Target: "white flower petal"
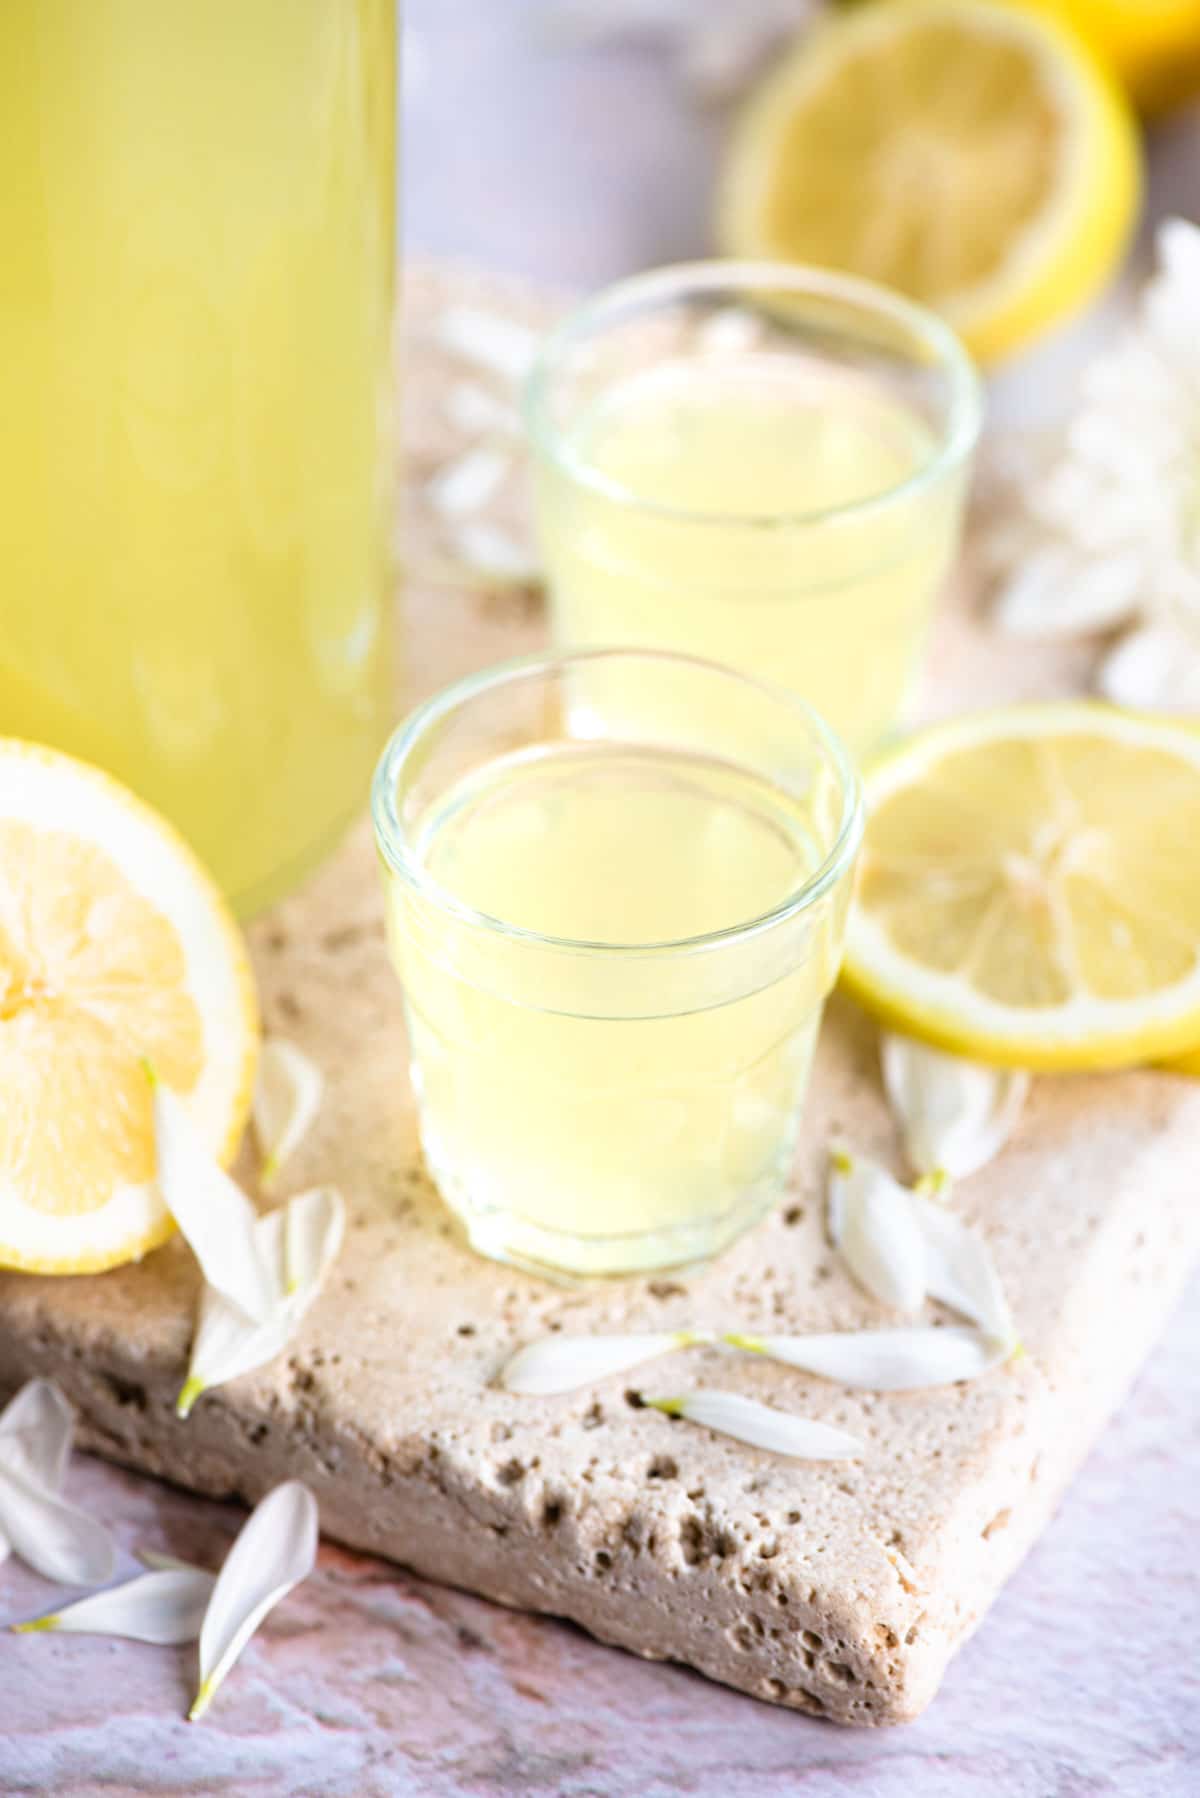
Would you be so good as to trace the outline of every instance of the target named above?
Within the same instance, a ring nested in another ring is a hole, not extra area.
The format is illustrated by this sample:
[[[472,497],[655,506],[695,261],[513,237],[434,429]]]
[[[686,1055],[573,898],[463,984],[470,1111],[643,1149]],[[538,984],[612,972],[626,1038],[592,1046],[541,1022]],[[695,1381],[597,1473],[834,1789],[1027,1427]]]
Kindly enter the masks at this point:
[[[345,1230],[345,1206],[340,1192],[330,1187],[318,1187],[294,1196],[283,1209],[284,1293],[293,1300],[302,1297],[310,1304],[340,1251]]]
[[[467,305],[454,305],[445,309],[436,321],[434,335],[443,348],[480,370],[515,385],[522,382],[531,369],[537,353],[539,338],[535,331],[510,318]]]
[[[912,1203],[925,1245],[928,1294],[965,1316],[1000,1344],[1013,1349],[1017,1340],[1013,1318],[987,1242],[944,1204],[920,1193],[912,1194]]]
[[[468,449],[445,465],[426,485],[426,497],[433,511],[446,520],[460,519],[483,509],[513,468],[512,454],[482,443]]]
[[[485,578],[521,586],[531,586],[539,583],[543,575],[542,565],[533,550],[505,531],[483,519],[456,524],[446,536],[452,554],[471,572]]]
[[[963,1178],[984,1166],[998,1154],[1010,1137],[1027,1097],[1030,1081],[1026,1073],[989,1068],[940,1051],[907,1037],[884,1033],[881,1042],[881,1060],[885,1089],[904,1140],[908,1161],[917,1174],[944,1173],[952,1178]]]
[[[730,1436],[749,1445],[796,1458],[823,1460],[843,1459],[863,1454],[863,1444],[850,1434],[817,1421],[800,1418],[730,1391],[698,1388],[679,1396],[641,1396],[645,1405]]]
[[[161,1645],[180,1644],[198,1639],[206,1608],[216,1583],[216,1576],[195,1569],[174,1569],[149,1572],[81,1600],[57,1612],[13,1627],[15,1633],[59,1632],[109,1635]]]
[[[446,393],[446,413],[449,420],[462,434],[472,437],[494,435],[515,439],[521,436],[521,419],[516,407],[474,382],[462,381],[451,384]]]
[[[61,1490],[73,1439],[74,1414],[67,1400],[54,1383],[43,1379],[32,1379],[23,1386],[0,1414],[0,1466],[14,1467],[29,1480],[55,1493]]]
[[[204,1288],[187,1378],[176,1402],[177,1415],[185,1419],[203,1392],[268,1364],[284,1351],[320,1290],[343,1240],[345,1211],[341,1195],[333,1188],[318,1188],[299,1195],[256,1221],[256,1254],[271,1278],[272,1303],[265,1318],[255,1323],[213,1287]]]
[[[319,1068],[292,1043],[274,1036],[262,1042],[253,1103],[253,1126],[262,1161],[259,1181],[266,1187],[303,1139],[317,1115],[324,1093],[324,1078]]]
[[[251,1318],[261,1322],[270,1312],[273,1296],[267,1274],[261,1265],[255,1244],[257,1213],[245,1194],[215,1163],[180,1100],[156,1081],[154,1085],[154,1108],[159,1184],[164,1202],[196,1256],[207,1281]]]
[[[213,1288],[205,1287],[187,1377],[176,1401],[176,1415],[185,1420],[203,1393],[272,1362],[283,1352],[294,1333],[296,1320],[290,1305],[283,1303],[263,1321],[255,1324]]]
[[[550,1334],[524,1347],[504,1365],[497,1382],[511,1392],[527,1395],[549,1395],[588,1386],[664,1354],[711,1339],[706,1333],[681,1330],[672,1332],[595,1335]]]
[[[115,1560],[114,1543],[105,1527],[12,1465],[0,1465],[0,1532],[23,1562],[47,1578],[68,1585],[100,1585],[112,1577]]]
[[[193,1722],[205,1713],[216,1691],[263,1618],[314,1567],[318,1543],[317,1503],[308,1488],[296,1480],[275,1487],[256,1507],[239,1534],[220,1571],[205,1614],[200,1635],[200,1684],[188,1718]]]
[[[1170,625],[1156,625],[1137,630],[1123,638],[1104,660],[1096,676],[1096,689],[1113,703],[1134,709],[1200,713],[1200,634],[1195,639]]]
[[[853,1331],[803,1336],[757,1336],[727,1335],[721,1340],[852,1388],[881,1391],[903,1391],[937,1387],[976,1377],[1005,1359],[1006,1347],[975,1329],[928,1327],[877,1331]]]
[[[1107,556],[1102,562],[1090,561],[1073,545],[1050,542],[1024,557],[994,602],[993,617],[1000,629],[1012,636],[1048,640],[1107,630],[1127,621],[1137,610],[1144,570],[1141,556]]]
[[[926,1292],[924,1245],[912,1208],[912,1195],[875,1162],[836,1149],[831,1156],[828,1209],[830,1235],[853,1277],[882,1305],[907,1313],[918,1310]]]

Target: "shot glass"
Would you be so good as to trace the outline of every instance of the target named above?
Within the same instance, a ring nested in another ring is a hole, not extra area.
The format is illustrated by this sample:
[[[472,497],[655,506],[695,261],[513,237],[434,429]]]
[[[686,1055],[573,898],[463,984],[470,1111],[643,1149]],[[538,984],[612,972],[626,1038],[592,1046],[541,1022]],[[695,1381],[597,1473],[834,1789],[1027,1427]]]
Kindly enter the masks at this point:
[[[418,708],[390,739],[375,776],[372,808],[385,885],[390,948],[404,989],[414,1087],[427,1168],[476,1249],[496,1259],[573,1274],[615,1274],[689,1263],[713,1255],[777,1201],[788,1173],[823,1002],[837,974],[863,809],[850,756],[822,720],[794,695],[700,660],[655,652],[612,650],[525,658],[467,678]],[[648,721],[639,735],[628,730],[628,693],[635,691]]]
[[[538,527],[550,584],[554,638],[561,649],[616,643],[685,651],[785,685],[815,705],[858,756],[897,726],[914,682],[938,594],[956,552],[970,461],[981,421],[979,386],[967,353],[940,318],[886,289],[832,272],[765,263],[711,262],[658,270],[620,283],[588,302],[548,337],[527,386],[525,412],[535,460]]]

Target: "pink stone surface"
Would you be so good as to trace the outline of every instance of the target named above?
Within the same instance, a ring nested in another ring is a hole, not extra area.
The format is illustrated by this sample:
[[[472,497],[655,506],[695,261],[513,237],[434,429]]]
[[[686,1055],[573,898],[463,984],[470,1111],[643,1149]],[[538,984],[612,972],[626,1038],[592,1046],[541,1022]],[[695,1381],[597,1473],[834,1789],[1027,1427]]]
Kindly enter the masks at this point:
[[[406,1575],[386,1564],[326,1546],[316,1575],[273,1612],[199,1725],[182,1721],[194,1682],[195,1651],[54,1634],[0,1639],[0,1792],[100,1798],[122,1793],[306,1794],[344,1798],[792,1798],[1193,1798],[1200,1786],[1200,1674],[1195,1645],[1200,1603],[1200,1445],[1194,1411],[1200,1380],[1200,1282],[1195,1285],[1142,1379],[1070,1493],[1059,1516],[952,1666],[940,1696],[917,1723],[887,1731],[849,1732],[739,1696],[680,1668],[642,1663],[565,1625],[519,1615]],[[68,1474],[68,1494],[110,1521],[124,1549],[150,1544],[215,1567],[242,1516],[79,1457]],[[63,1595],[11,1559],[0,1570],[0,1621],[26,1618],[61,1602]]]
[[[551,1621],[520,1616],[336,1549],[323,1548],[318,1574],[273,1613],[200,1725],[182,1722],[194,1679],[194,1651],[70,1636],[0,1637],[0,1793],[112,1798],[122,1793],[309,1794],[342,1798],[684,1798],[1193,1798],[1200,1789],[1200,1572],[1200,1428],[1200,1282],[1193,1283],[1160,1348],[1066,1499],[1058,1518],[953,1664],[939,1698],[917,1723],[889,1732],[850,1733],[735,1695],[679,1668],[644,1664]],[[585,59],[551,58],[530,43],[531,0],[410,0],[409,226],[419,246],[569,281],[596,281],[643,262],[704,251],[705,192],[718,125],[680,107],[659,58],[622,52]],[[68,1475],[68,1495],[111,1522],[124,1550],[152,1544],[215,1567],[241,1516],[79,1457]],[[1200,118],[1174,124],[1155,148],[1156,202],[1200,216]],[[1003,405],[1046,409],[1101,319],[1003,377]],[[10,1559],[0,1567],[0,1623],[38,1614],[66,1597]]]

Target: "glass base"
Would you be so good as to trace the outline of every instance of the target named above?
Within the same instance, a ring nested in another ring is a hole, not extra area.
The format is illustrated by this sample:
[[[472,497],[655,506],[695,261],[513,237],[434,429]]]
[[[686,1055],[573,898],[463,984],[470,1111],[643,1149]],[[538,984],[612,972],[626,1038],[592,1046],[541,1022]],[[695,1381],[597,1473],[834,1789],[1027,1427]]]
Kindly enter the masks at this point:
[[[759,1181],[723,1212],[649,1231],[599,1236],[585,1236],[556,1231],[511,1212],[479,1208],[427,1153],[427,1168],[441,1197],[463,1226],[470,1246],[483,1257],[552,1279],[610,1278],[683,1269],[708,1262],[769,1213],[784,1195],[782,1178]]]

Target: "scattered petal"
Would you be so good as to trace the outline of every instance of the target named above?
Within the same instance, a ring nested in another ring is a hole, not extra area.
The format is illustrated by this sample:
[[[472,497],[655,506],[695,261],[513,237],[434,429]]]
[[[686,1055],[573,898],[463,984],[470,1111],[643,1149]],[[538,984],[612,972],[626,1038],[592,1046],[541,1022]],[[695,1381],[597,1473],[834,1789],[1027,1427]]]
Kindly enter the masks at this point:
[[[217,1166],[179,1098],[156,1081],[154,1085],[154,1107],[159,1183],[164,1202],[196,1256],[207,1281],[250,1318],[261,1322],[269,1314],[272,1302],[271,1286],[257,1254],[254,1233],[258,1214],[236,1183]]]
[[[526,1395],[548,1395],[586,1387],[649,1360],[686,1347],[714,1340],[707,1332],[682,1331],[615,1335],[572,1335],[553,1333],[526,1346],[508,1361],[499,1376],[499,1384],[509,1391]]]
[[[908,1161],[917,1174],[943,1173],[952,1178],[966,1177],[994,1158],[1009,1139],[1023,1107],[1030,1085],[1028,1074],[985,1067],[939,1051],[907,1037],[885,1034],[881,1041],[881,1058],[885,1090],[903,1135]]]
[[[324,1078],[319,1068],[293,1044],[275,1036],[262,1042],[253,1103],[253,1125],[262,1161],[260,1169],[260,1184],[268,1185],[308,1132],[320,1106],[324,1091]]]
[[[317,1503],[308,1488],[296,1480],[276,1486],[256,1507],[239,1534],[216,1579],[200,1632],[200,1684],[188,1718],[192,1722],[203,1716],[219,1686],[266,1614],[314,1568],[318,1542]]]
[[[925,1245],[927,1291],[931,1296],[968,1318],[1010,1353],[1018,1341],[1012,1314],[986,1241],[942,1202],[919,1192],[912,1194],[912,1203]]]
[[[931,1388],[977,1377],[1005,1359],[1005,1347],[977,1329],[927,1327],[876,1331],[853,1331],[803,1336],[748,1336],[728,1333],[721,1339],[729,1345],[758,1353],[851,1388],[881,1391],[901,1391]]]
[[[924,1242],[912,1206],[912,1195],[875,1162],[837,1149],[831,1155],[828,1209],[830,1235],[853,1277],[884,1306],[906,1313],[916,1312],[923,1301],[926,1289]]]
[[[112,1578],[116,1553],[110,1533],[100,1524],[10,1463],[0,1466],[0,1532],[23,1561],[46,1578],[68,1585],[98,1585]]]
[[[446,520],[458,519],[482,510],[514,467],[512,457],[508,452],[483,444],[470,448],[446,464],[426,485],[426,497],[433,511]]]
[[[124,1583],[85,1598],[57,1612],[12,1627],[15,1633],[67,1632],[115,1636],[156,1644],[180,1644],[198,1639],[206,1608],[216,1583],[215,1575],[192,1569],[174,1568],[144,1573]]]
[[[493,435],[516,440],[521,436],[521,417],[515,406],[474,382],[462,381],[451,384],[446,393],[446,414],[451,424],[464,435],[473,437]]]
[[[176,1415],[186,1419],[198,1397],[204,1392],[267,1364],[283,1352],[315,1299],[342,1245],[346,1210],[340,1194],[333,1188],[318,1188],[299,1195],[256,1221],[253,1248],[271,1292],[270,1307],[261,1322],[250,1319],[213,1287],[204,1288],[187,1378],[176,1403]]]
[[[32,1379],[23,1386],[0,1414],[0,1467],[13,1467],[28,1480],[55,1493],[61,1490],[70,1453],[74,1426],[74,1414],[67,1400],[55,1384],[45,1379]]]
[[[643,1404],[675,1417],[680,1417],[755,1447],[802,1459],[831,1460],[853,1457],[864,1453],[863,1444],[850,1434],[817,1421],[799,1418],[734,1392],[700,1388],[678,1396],[640,1395]]]
[[[435,337],[442,347],[478,369],[517,386],[523,381],[531,369],[537,353],[539,338],[534,330],[510,318],[467,305],[452,305],[442,312],[434,328]]]
[[[1167,623],[1134,631],[1117,644],[1103,660],[1094,683],[1101,695],[1117,705],[1138,709],[1186,713],[1200,712],[1200,641]]]
[[[507,532],[482,519],[457,524],[449,531],[447,540],[456,558],[470,571],[487,579],[522,586],[536,586],[543,577],[542,565],[532,550]]]

